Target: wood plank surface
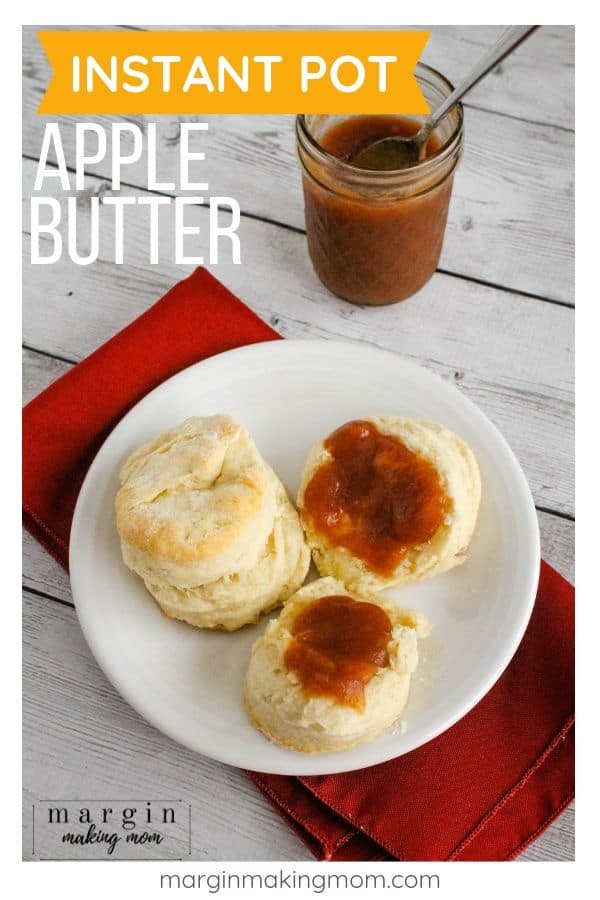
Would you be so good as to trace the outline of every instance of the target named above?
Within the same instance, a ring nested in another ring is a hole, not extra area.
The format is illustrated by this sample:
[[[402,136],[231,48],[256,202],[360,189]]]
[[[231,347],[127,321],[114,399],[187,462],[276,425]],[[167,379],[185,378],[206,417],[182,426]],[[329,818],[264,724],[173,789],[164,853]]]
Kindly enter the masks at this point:
[[[574,28],[545,25],[474,90],[466,102],[466,150],[457,175],[440,271],[417,297],[402,305],[375,310],[352,307],[329,295],[314,276],[306,252],[301,191],[291,116],[213,116],[202,147],[208,155],[199,180],[209,180],[210,193],[235,197],[241,202],[242,267],[223,260],[212,272],[286,337],[363,341],[405,355],[453,382],[496,422],[524,466],[537,506],[544,559],[573,580],[573,220],[573,96]],[[193,805],[193,857],[208,860],[299,860],[313,857],[241,772],[189,752],[153,729],[122,700],[97,667],[78,628],[67,573],[25,532],[23,544],[24,616],[24,858],[31,858],[31,803],[42,796],[151,794],[158,783],[164,796],[189,798]],[[126,209],[125,265],[112,262],[114,214],[101,206],[101,259],[93,266],[81,267],[64,260],[52,266],[29,266],[28,206],[25,201],[23,398],[26,402],[142,312],[193,267],[173,263],[172,210],[161,212],[161,265],[148,264],[148,210]],[[32,26],[23,28],[23,109],[24,197],[31,193],[45,120],[35,113],[50,71]],[[434,28],[423,58],[456,82],[500,32],[501,26],[442,26]],[[525,861],[574,858],[574,815],[572,806],[519,858]],[[198,117],[162,117],[158,134],[158,173],[160,180],[177,180],[180,121],[204,118],[199,110]],[[86,218],[90,197],[110,195],[110,159],[90,168],[84,191],[78,196],[78,249],[86,251]],[[125,196],[148,197],[145,159],[127,169]],[[186,219],[202,228],[195,252],[208,253],[206,208],[189,209]],[[52,116],[61,124],[68,166],[74,166],[73,117]],[[128,116],[125,120],[147,129],[148,117]],[[125,119],[96,117],[104,125]]]
[[[24,584],[37,591],[46,592],[57,598],[70,602],[71,598],[69,580],[63,569],[24,531]],[[570,581],[574,580],[573,543],[574,535],[574,521],[539,510],[538,515],[541,537],[543,557]],[[23,350],[23,402],[26,403],[72,367],[71,363],[55,359],[34,351]]]
[[[573,304],[573,135],[569,130],[539,121],[534,104],[530,105],[534,123],[479,107],[467,110],[465,152],[456,179],[445,242],[440,267],[447,271]],[[197,180],[208,181],[211,193],[237,198],[244,213],[302,229],[304,225],[301,185],[294,147],[293,118],[282,116],[200,116],[183,118],[209,121],[209,132],[199,140],[207,158],[196,167]],[[32,158],[38,159],[46,118],[35,113],[50,71],[34,31],[25,30],[23,153]],[[160,180],[177,182],[179,162],[179,117],[163,117],[159,131],[158,151]],[[572,95],[572,73],[568,66],[553,66],[554,75],[545,86],[545,92],[567,99]],[[85,121],[85,117],[52,116],[63,128],[67,165],[75,165],[74,120]],[[147,163],[145,154],[138,164],[128,166],[124,181],[141,188],[147,188]],[[572,53],[567,30],[564,37],[535,35],[530,43],[564,41],[563,56],[570,60]],[[89,172],[107,177],[110,173],[110,160],[89,167]],[[432,39],[435,54],[444,60],[442,36]],[[145,127],[148,117],[130,115],[125,119]],[[97,117],[93,120],[108,125],[119,117]],[[540,92],[537,79],[530,78],[531,89]],[[455,39],[445,42],[457,52]]]
[[[357,340],[395,351],[452,380],[491,417],[506,437],[524,467],[538,505],[569,515],[573,512],[572,483],[572,396],[573,310],[438,272],[419,294],[403,304],[376,309],[355,307],[328,294],[311,270],[303,235],[262,221],[244,218],[241,225],[242,265],[238,267],[225,259],[212,269],[216,276],[286,337]],[[66,258],[50,266],[29,266],[24,292],[24,340],[28,346],[78,361],[141,313],[192,266],[176,266],[168,252],[172,244],[172,210],[166,208],[160,222],[160,239],[166,248],[160,267],[148,265],[149,231],[148,208],[127,208],[125,266],[111,264],[114,244],[114,211],[101,205],[101,260],[93,266],[75,266]],[[204,231],[199,241],[200,252],[207,254],[207,208],[191,207],[187,219]],[[104,179],[88,177],[85,197],[105,195],[109,190]],[[25,196],[34,176],[34,162],[25,162]],[[86,226],[81,226],[80,253],[86,250]],[[142,196],[144,191],[123,188],[121,195]],[[85,199],[81,200],[81,215],[88,215]],[[24,240],[25,265],[28,259],[29,242]],[[24,222],[29,217],[25,203]]]
[[[545,25],[512,53],[511,58],[496,68],[492,77],[485,79],[471,91],[465,101],[467,107],[476,107],[518,118],[554,125],[569,130],[574,130],[574,26]],[[422,57],[423,62],[442,71],[454,84],[458,83],[486,50],[497,40],[506,26],[498,25],[412,25],[397,26],[398,30],[422,29],[432,31]],[[93,26],[97,30],[119,30],[123,29],[184,31],[197,30],[261,30],[261,26],[161,25],[116,26]],[[37,31],[62,29],[66,26],[24,26],[24,49],[30,48]],[[343,30],[394,30],[387,26],[343,26]],[[281,30],[301,30],[301,26],[276,26]],[[311,30],[329,30],[338,26],[311,26]],[[81,30],[88,26],[68,26],[68,30]],[[31,61],[31,56],[26,56],[27,66]]]
[[[183,798],[192,804],[192,858],[202,860],[310,860],[312,855],[258,791],[243,772],[212,761],[183,748],[151,727],[117,694],[96,665],[84,641],[73,609],[24,593],[24,777],[23,856],[32,859],[31,806],[39,797],[90,797],[116,797],[155,796],[159,785],[161,800]],[[559,859],[572,858],[572,814],[569,809],[546,833],[543,846],[537,843],[520,858]],[[36,858],[44,856],[44,843],[36,840]]]
[[[49,600],[49,595],[72,605],[68,574],[25,532],[23,551],[24,585],[39,596],[26,595],[24,618],[26,632],[24,697],[25,744],[24,856],[29,859],[31,843],[29,811],[34,799],[49,791],[57,796],[84,796],[92,783],[96,794],[116,785],[123,795],[148,791],[158,782],[165,796],[190,796],[194,811],[195,859],[269,859],[294,860],[310,858],[308,851],[240,772],[186,751],[154,730],[131,710],[107,682],[90,656],[71,610]],[[573,578],[573,523],[551,514],[538,513],[543,556],[567,578]],[[569,859],[573,857],[574,825],[573,810],[569,809],[522,855],[521,860]],[[25,403],[70,368],[70,364],[32,351],[24,351],[24,399]],[[211,821],[210,834],[205,834],[201,823]],[[222,798],[228,797],[224,814]]]
[[[23,857],[31,858],[31,805],[41,797],[154,797],[159,790],[161,800],[182,799],[192,804],[193,859],[216,861],[231,859],[312,859],[295,834],[282,821],[243,772],[212,761],[178,745],[147,724],[114,690],[97,666],[84,641],[73,609],[26,595],[24,599],[24,816]],[[44,844],[36,839],[36,858],[44,857]]]

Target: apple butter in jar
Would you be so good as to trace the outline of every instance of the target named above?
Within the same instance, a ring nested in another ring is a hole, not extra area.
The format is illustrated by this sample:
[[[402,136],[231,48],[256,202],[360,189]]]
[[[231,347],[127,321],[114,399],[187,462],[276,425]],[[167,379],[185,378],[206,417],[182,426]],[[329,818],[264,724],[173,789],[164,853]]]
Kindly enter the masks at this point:
[[[429,139],[424,159],[401,169],[368,170],[352,164],[352,159],[363,149],[380,139],[395,135],[409,136],[419,130],[425,118],[395,115],[299,115],[296,122],[297,146],[302,172],[308,249],[316,273],[327,288],[344,299],[359,305],[384,305],[406,299],[425,285],[437,267],[441,252],[455,170],[461,156],[463,141],[463,113],[460,104],[446,116]],[[415,75],[430,108],[435,109],[451,92],[453,87],[441,74],[422,64],[417,64]]]

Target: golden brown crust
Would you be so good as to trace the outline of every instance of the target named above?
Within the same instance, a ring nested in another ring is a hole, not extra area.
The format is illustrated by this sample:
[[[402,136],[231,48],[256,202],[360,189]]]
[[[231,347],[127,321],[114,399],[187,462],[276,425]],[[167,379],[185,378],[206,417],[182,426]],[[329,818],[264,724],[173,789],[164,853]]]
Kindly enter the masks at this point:
[[[166,616],[200,627],[233,630],[257,621],[260,615],[276,607],[302,584],[310,564],[310,555],[297,513],[278,478],[264,461],[245,430],[228,416],[221,415],[190,419],[139,448],[129,457],[121,472],[122,485],[115,500],[116,516],[124,563],[140,576]]]
[[[165,582],[157,583],[146,581],[146,586],[166,615],[198,627],[223,629],[230,631],[257,622],[260,616],[279,606],[303,584],[310,564],[310,552],[306,544],[297,513],[288,498],[280,482],[276,479],[277,509],[273,529],[261,554],[250,568],[226,576],[216,581],[183,590]],[[127,560],[127,549],[123,556]]]
[[[270,476],[261,457],[246,431],[228,416],[219,415],[203,418],[191,418],[140,448],[128,459],[121,472],[121,486],[115,501],[117,528],[121,538],[137,559],[136,569],[147,568],[147,575],[182,586],[193,586],[220,578],[227,573],[251,564],[262,550],[272,529],[275,513],[275,500]]]

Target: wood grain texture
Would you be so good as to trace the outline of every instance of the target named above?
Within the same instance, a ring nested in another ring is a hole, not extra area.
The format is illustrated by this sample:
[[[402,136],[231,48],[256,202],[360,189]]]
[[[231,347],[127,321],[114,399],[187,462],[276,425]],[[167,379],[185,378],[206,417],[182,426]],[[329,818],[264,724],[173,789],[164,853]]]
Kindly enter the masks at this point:
[[[28,588],[39,593],[47,593],[52,597],[71,602],[71,594],[69,578],[60,565],[25,531],[23,537],[23,584]],[[565,577],[572,582],[574,578],[573,550],[574,534],[574,523],[543,512],[538,512],[538,518],[543,558],[561,573]]]
[[[97,667],[85,643],[73,609],[24,594],[24,761],[23,778],[25,786],[23,858],[31,859],[31,805],[41,797],[90,797],[110,797],[155,796],[159,786],[161,800],[180,799],[192,803],[192,858],[200,860],[310,860],[311,854],[241,771],[216,763],[181,747],[151,727],[119,696]],[[569,809],[521,858],[537,859],[572,859],[572,815]],[[44,857],[44,845],[37,842],[36,857]]]
[[[534,297],[572,305],[573,83],[574,28],[546,25],[472,92],[466,105],[467,148],[456,181],[441,272],[414,301],[377,311],[352,307],[330,296],[316,280],[306,256],[300,183],[294,153],[293,123],[289,117],[210,117],[205,169],[212,193],[235,196],[242,205],[242,268],[221,263],[214,274],[286,337],[358,340],[398,352],[452,380],[496,422],[515,450],[527,474],[538,506],[560,514],[538,511],[543,557],[572,581],[574,523],[572,491],[572,310]],[[39,797],[154,793],[157,784],[165,796],[190,798],[194,808],[194,858],[210,860],[310,860],[308,851],[242,773],[194,754],[171,742],[140,718],[109,685],[89,653],[75,618],[68,576],[27,533],[23,542],[24,608],[24,857],[30,858],[30,804]],[[24,339],[33,349],[24,351],[24,403],[147,308],[190,268],[174,265],[172,244],[164,244],[160,268],[148,263],[148,221],[139,210],[126,210],[126,258],[123,267],[110,261],[115,225],[103,210],[101,261],[89,269],[65,262],[49,267],[29,267],[29,240],[25,238]],[[24,195],[30,192],[45,119],[34,114],[49,72],[33,28],[24,28],[23,102],[24,106]],[[501,31],[497,26],[441,26],[434,29],[423,59],[456,81]],[[574,818],[572,806],[520,857],[524,861],[574,858]],[[163,180],[177,180],[179,117],[171,116],[160,121],[158,175]],[[90,196],[108,194],[106,162],[92,169],[77,208],[84,217]],[[147,196],[144,163],[129,167],[127,195]],[[73,117],[51,117],[62,124],[68,163],[74,165]],[[188,218],[203,229],[198,252],[207,252],[207,210],[198,207]],[[161,243],[169,238],[172,224],[168,213],[160,228]],[[86,228],[83,218],[77,244],[84,251]],[[143,116],[127,118],[145,127]]]
[[[25,858],[31,858],[31,805],[42,797],[70,798],[155,797],[159,791],[161,799],[182,799],[192,804],[193,858],[201,860],[304,859],[312,858],[292,831],[281,820],[243,772],[216,763],[179,746],[148,725],[125,703],[103,676],[87,649],[73,609],[24,595],[24,761],[23,780],[25,785],[23,850]],[[44,856],[44,847],[37,842],[36,857]]]
[[[49,556],[31,536],[24,531],[23,562],[24,585],[39,592],[46,592],[59,599],[71,602],[71,594],[68,576],[53,558]],[[572,582],[574,578],[573,544],[574,532],[574,522],[545,512],[538,512],[543,557],[565,577]],[[55,380],[71,368],[72,364],[52,358],[31,350],[23,350],[23,403],[27,402],[46,388]]]
[[[538,505],[572,515],[572,396],[573,310],[438,273],[417,296],[400,305],[375,309],[354,307],[330,295],[315,277],[307,255],[304,235],[246,217],[241,224],[242,266],[235,266],[225,258],[214,270],[216,276],[286,337],[344,339],[371,343],[411,358],[454,382],[487,413],[505,435],[523,465]],[[114,211],[101,206],[101,259],[93,266],[75,266],[65,258],[51,266],[29,266],[24,291],[24,340],[29,346],[73,360],[81,359],[138,315],[193,266],[176,266],[172,261],[172,211],[166,208],[160,222],[160,240],[165,249],[160,267],[148,265],[149,229],[147,208],[129,207],[126,212],[125,266],[112,264],[114,241]],[[200,228],[199,251],[207,255],[207,208],[190,207],[186,219]],[[89,176],[78,212],[86,218],[89,196],[109,193],[105,180]],[[34,176],[34,163],[26,162],[24,170],[26,193]],[[81,222],[80,252],[86,251],[87,218]],[[143,196],[141,190],[123,188],[122,195]],[[24,240],[25,266],[30,244]],[[24,221],[29,219],[25,204]]]
[[[467,111],[465,155],[457,173],[441,265],[444,270],[573,304],[573,133],[541,120],[532,97],[560,96],[562,105],[572,106],[572,31],[568,28],[537,34],[518,51],[530,77],[521,83],[506,61],[501,75],[483,81],[509,79],[511,85],[529,85],[532,122],[491,111],[496,92],[509,106],[515,91],[505,96],[500,84],[487,101],[489,108],[471,108]],[[293,118],[282,116],[198,116],[210,124],[209,132],[201,140],[207,159],[196,167],[197,179],[208,181],[211,193],[235,197],[246,214],[261,217],[300,229],[304,228],[303,203],[294,146]],[[35,114],[50,71],[34,31],[24,30],[24,112],[23,153],[36,159],[39,155],[44,127],[49,118]],[[177,182],[179,161],[178,127],[181,117],[162,117],[158,150],[160,180]],[[442,61],[454,59],[453,68],[460,69],[459,32],[447,29],[431,38],[431,57]],[[67,165],[75,165],[73,122],[83,117],[53,116],[63,127]],[[137,187],[147,188],[146,158],[127,168],[124,180]],[[487,29],[476,39],[474,32],[465,46],[475,56],[489,41],[495,29]],[[110,161],[88,167],[92,174],[109,176]],[[533,63],[542,59],[542,52],[551,53],[533,78]],[[148,117],[128,115],[127,120],[144,127]],[[95,117],[94,121],[109,125],[109,117]],[[561,108],[560,118],[568,117],[567,110]]]
[[[193,797],[196,836],[199,822],[201,838],[194,846],[194,856],[201,859],[309,859],[307,850],[270,807],[248,784],[244,774],[193,754],[167,740],[139,718],[111,688],[90,657],[72,612],[43,597],[25,597],[24,618],[26,633],[25,666],[25,781],[24,855],[30,857],[29,811],[32,801],[51,790],[57,796],[84,796],[92,784],[97,794],[115,783],[124,794],[149,789],[157,778],[165,795]],[[72,603],[68,574],[25,531],[23,545],[23,582],[29,589]],[[546,513],[538,513],[543,556],[567,578],[573,579],[573,523]],[[573,812],[569,809],[519,858],[537,860],[573,858],[574,825]],[[23,384],[25,403],[70,368],[70,364],[30,351],[24,351]],[[94,709],[93,723],[100,733],[84,739],[89,707]],[[160,746],[159,763],[154,766],[148,744]],[[48,758],[49,715],[59,719],[50,730],[52,747]],[[201,823],[211,821],[209,840],[204,837]],[[56,687],[57,672],[48,671],[48,663],[54,661],[61,674]],[[86,748],[88,739],[97,746],[91,759]],[[107,758],[101,749],[104,739],[109,749]],[[58,770],[52,759],[61,759]],[[225,814],[222,798],[227,797]],[[83,695],[77,686],[83,684]]]
[[[472,106],[507,115],[573,130],[574,124],[574,27],[545,25],[512,54],[511,58],[496,68],[490,78],[486,78],[470,92],[465,102],[466,107]],[[421,60],[431,66],[439,68],[455,85],[479,58],[498,38],[506,26],[498,25],[413,25],[397,26],[398,30],[430,30],[431,34]],[[261,30],[262,26],[164,25],[138,25],[134,30],[228,30],[232,29]],[[39,26],[24,26],[24,49],[30,46]],[[343,26],[343,30],[391,30],[389,26]],[[94,26],[95,29],[128,30],[132,26]],[[276,26],[282,30],[301,30],[300,26]],[[310,26],[315,30],[328,30],[339,26]],[[55,30],[65,26],[44,26],[44,30]],[[68,26],[70,30],[80,30],[87,26]]]

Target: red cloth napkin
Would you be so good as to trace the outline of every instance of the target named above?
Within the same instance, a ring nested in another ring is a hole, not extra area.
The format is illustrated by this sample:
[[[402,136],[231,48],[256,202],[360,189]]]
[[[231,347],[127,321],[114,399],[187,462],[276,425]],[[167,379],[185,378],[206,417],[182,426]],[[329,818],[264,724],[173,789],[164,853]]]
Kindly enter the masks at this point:
[[[375,767],[339,775],[299,778],[249,773],[252,779],[319,858],[342,860],[501,860],[513,858],[559,814],[574,796],[574,599],[572,586],[544,562],[533,617],[517,653],[498,683],[469,714],[438,738],[411,753]],[[202,268],[197,270],[135,321],[26,405],[23,415],[23,524],[67,568],[70,524],[78,491],[89,464],[110,430],[141,397],[172,374],[201,359],[238,346],[280,337]]]

